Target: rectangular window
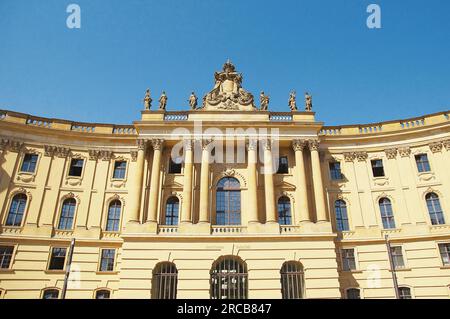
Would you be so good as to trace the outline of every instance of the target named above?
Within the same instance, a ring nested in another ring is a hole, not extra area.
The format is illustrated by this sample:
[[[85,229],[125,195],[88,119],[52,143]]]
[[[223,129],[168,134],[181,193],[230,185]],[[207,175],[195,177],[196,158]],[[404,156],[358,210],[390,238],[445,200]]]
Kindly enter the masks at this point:
[[[34,154],[25,154],[25,156],[24,156],[21,168],[21,172],[34,173],[35,171],[38,158],[38,155]]]
[[[14,249],[14,247],[12,246],[0,246],[0,269],[9,269],[10,267],[11,262]]]
[[[183,158],[179,157],[174,160],[171,157],[169,160],[169,174],[181,174],[182,166],[182,159]]]
[[[288,174],[288,157],[286,156],[283,156],[279,157],[279,164],[277,172],[277,174]]]
[[[341,254],[342,252],[342,256],[343,270],[345,271],[349,271],[356,270],[356,262],[354,253],[354,249],[342,249]]]
[[[49,266],[48,269],[51,270],[63,270],[65,266],[66,250],[66,248],[52,248]]]
[[[341,171],[340,162],[330,162],[329,165],[331,180],[342,180],[342,176]]]
[[[439,249],[442,260],[444,266],[450,266],[450,243],[442,243],[444,244],[439,244]]]
[[[81,177],[84,161],[83,159],[72,159],[71,162],[69,172],[69,176],[76,177]]]
[[[114,269],[115,249],[103,249],[101,250],[101,254],[100,269],[98,270],[105,272],[109,271],[113,271]]]
[[[373,177],[381,177],[385,176],[383,165],[383,164],[382,160],[372,160],[371,163],[372,167]]]
[[[113,178],[116,179],[125,179],[125,177],[127,162],[125,161],[115,161],[114,166]]]
[[[417,164],[418,172],[428,172],[432,169],[430,169],[430,165],[428,159],[427,154],[420,154],[415,156],[416,164]]]
[[[393,261],[393,262],[395,269],[401,269],[405,267],[404,259],[403,258],[402,247],[400,246],[394,246],[396,247],[391,247],[391,254]]]

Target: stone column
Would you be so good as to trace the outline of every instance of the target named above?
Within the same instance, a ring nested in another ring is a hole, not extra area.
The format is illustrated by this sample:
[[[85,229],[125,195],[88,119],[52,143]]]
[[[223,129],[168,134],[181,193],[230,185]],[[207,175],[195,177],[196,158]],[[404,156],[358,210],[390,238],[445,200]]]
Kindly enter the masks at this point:
[[[136,163],[136,167],[133,181],[131,185],[130,190],[131,197],[129,209],[129,222],[140,223],[140,209],[142,189],[144,169],[144,165],[146,148],[147,141],[142,139],[138,139],[137,142],[138,151],[137,152]]]
[[[210,175],[209,166],[209,161],[210,151],[209,146],[213,140],[209,139],[207,140],[202,140],[202,153],[201,168],[200,191],[199,216],[199,223],[210,223],[209,212],[209,173]]]
[[[248,156],[248,206],[249,210],[248,211],[248,223],[259,223],[258,212],[257,187],[257,144],[257,140],[249,140],[247,144]]]
[[[320,162],[318,150],[319,146],[319,141],[315,140],[309,140],[309,148],[311,153],[312,173],[314,193],[315,202],[316,206],[316,218],[317,222],[327,221],[326,212],[326,207],[324,193],[322,178],[321,173]]]
[[[150,187],[149,206],[148,211],[147,222],[153,223],[157,223],[158,205],[158,197],[160,185],[159,186],[161,158],[163,145],[164,140],[160,139],[152,139],[151,142],[154,151],[153,154],[152,170],[151,172]]]
[[[295,153],[296,171],[297,179],[296,196],[297,202],[295,206],[295,215],[297,219],[297,222],[310,222],[308,199],[307,191],[306,172],[303,153],[303,150],[307,143],[305,140],[293,140],[292,147]]]
[[[273,177],[274,172],[273,169],[272,158],[271,141],[267,140],[262,142],[264,149],[264,173],[265,195],[266,217],[266,223],[277,223],[278,219],[277,217],[277,213],[275,205],[274,182]]]
[[[181,215],[180,219],[182,223],[192,223],[192,214],[191,210],[192,202],[192,190],[193,168],[193,145],[192,140],[184,140],[184,178],[183,195],[183,199]]]

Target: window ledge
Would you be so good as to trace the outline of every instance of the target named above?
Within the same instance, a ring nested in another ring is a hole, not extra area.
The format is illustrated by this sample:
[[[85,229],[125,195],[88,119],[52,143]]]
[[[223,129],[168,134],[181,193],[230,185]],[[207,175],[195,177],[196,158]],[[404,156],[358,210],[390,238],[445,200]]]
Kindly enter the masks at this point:
[[[48,270],[43,271],[47,274],[65,274],[65,270],[50,270],[46,269]]]
[[[0,273],[12,274],[15,273],[15,270],[14,270],[10,268],[2,268],[4,269],[0,269]]]
[[[396,267],[395,272],[410,271],[413,269],[406,267],[402,268],[397,268]],[[392,272],[392,270],[388,270],[391,272]]]
[[[118,271],[96,271],[96,274],[99,275],[115,275],[119,273]]]
[[[359,274],[364,272],[361,270],[341,270],[342,273],[353,274]]]
[[[450,265],[444,265],[446,266],[441,266],[440,269],[450,269]]]

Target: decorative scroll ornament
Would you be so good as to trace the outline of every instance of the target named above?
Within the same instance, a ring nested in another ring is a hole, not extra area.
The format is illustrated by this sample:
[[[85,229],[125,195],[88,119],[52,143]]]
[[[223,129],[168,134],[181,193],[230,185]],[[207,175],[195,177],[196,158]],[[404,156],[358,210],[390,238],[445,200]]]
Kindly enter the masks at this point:
[[[401,147],[403,148],[399,148],[398,151],[401,157],[409,157],[411,153],[411,149],[408,147]]]
[[[393,148],[389,149],[385,149],[385,153],[388,159],[395,159],[397,155],[397,150],[396,148]]]
[[[449,140],[445,140],[443,143],[443,144],[447,151],[449,151],[450,149],[450,138]]]
[[[443,144],[440,142],[434,142],[436,143],[431,143],[429,144],[430,150],[434,153],[441,152],[442,148],[443,148]]]
[[[363,152],[355,152],[355,156],[358,161],[363,162],[361,161],[366,161],[368,157],[368,156],[367,152],[361,151]]]
[[[214,76],[215,80],[214,88],[204,96],[202,109],[206,110],[233,110],[252,111],[256,109],[253,95],[242,88],[242,74],[235,71],[235,67],[229,60],[224,64],[222,72],[215,72]]]
[[[344,159],[347,162],[353,162],[355,160],[356,156],[354,152],[345,152],[343,153]]]
[[[292,141],[292,147],[294,151],[302,151],[306,146],[308,141],[302,140],[297,139]]]
[[[45,156],[50,156],[48,157],[56,156],[62,158],[63,158],[67,157],[70,153],[70,149],[68,148],[53,146],[45,145],[44,148],[44,152]]]
[[[94,161],[98,160],[100,151],[96,150],[88,150],[89,155],[89,159]]]

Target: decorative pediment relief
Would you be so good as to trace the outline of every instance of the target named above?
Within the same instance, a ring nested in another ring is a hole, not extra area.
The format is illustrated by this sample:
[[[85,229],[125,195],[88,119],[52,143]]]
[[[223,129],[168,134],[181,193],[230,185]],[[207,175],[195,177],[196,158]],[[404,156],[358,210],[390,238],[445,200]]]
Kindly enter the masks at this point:
[[[295,190],[296,188],[296,186],[292,184],[282,180],[277,183],[275,183],[275,187],[280,189],[289,190]]]

